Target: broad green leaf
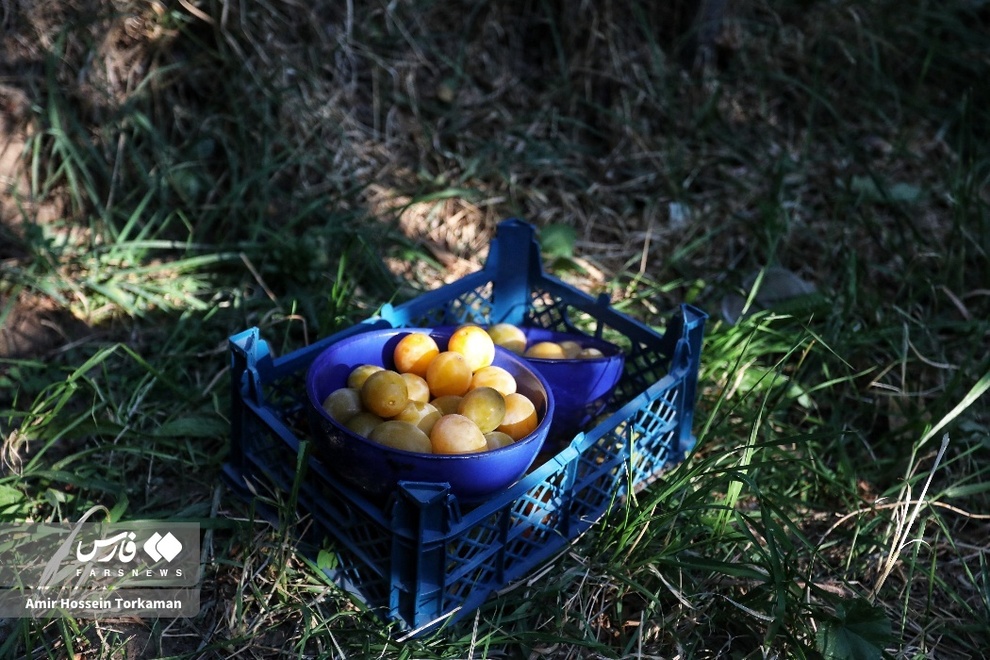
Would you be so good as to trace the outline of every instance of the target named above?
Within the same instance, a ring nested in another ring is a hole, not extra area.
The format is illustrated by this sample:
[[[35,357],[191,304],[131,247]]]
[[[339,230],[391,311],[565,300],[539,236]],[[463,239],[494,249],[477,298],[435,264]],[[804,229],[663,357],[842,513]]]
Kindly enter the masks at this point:
[[[881,609],[861,600],[856,600],[847,605],[839,604],[836,609],[836,618],[825,623],[820,630],[818,636],[819,649],[827,660],[880,660],[883,656],[884,647],[893,639],[890,622]]]
[[[0,484],[0,515],[7,513],[13,513],[17,511],[24,501],[25,497],[23,493],[15,487],[4,484]]]
[[[336,554],[325,549],[321,549],[318,553],[317,560],[317,567],[320,569],[325,571],[329,570],[333,570],[337,568],[338,563]]]
[[[229,425],[221,419],[215,416],[195,414],[171,419],[163,424],[152,434],[158,437],[211,437],[222,436],[229,432]]]
[[[576,230],[571,226],[560,224],[552,224],[543,228],[540,233],[541,248],[545,254],[551,257],[561,257],[568,258],[573,257],[576,240]]]

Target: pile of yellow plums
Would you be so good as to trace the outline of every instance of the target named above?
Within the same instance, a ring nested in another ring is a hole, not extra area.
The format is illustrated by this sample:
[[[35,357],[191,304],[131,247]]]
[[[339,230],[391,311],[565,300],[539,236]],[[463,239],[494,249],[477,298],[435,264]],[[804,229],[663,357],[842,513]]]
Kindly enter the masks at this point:
[[[350,372],[346,385],[332,392],[322,404],[332,418],[355,433],[386,446],[414,452],[441,454],[462,454],[496,449],[510,444],[532,433],[540,423],[534,402],[517,390],[516,380],[509,371],[494,364],[496,341],[484,327],[468,323],[455,329],[448,340],[446,350],[441,351],[435,339],[425,332],[411,332],[401,337],[393,351],[394,370],[370,364],[359,365]]]
[[[594,347],[583,347],[577,342],[572,340],[554,341],[538,341],[528,345],[528,339],[524,331],[517,326],[507,323],[499,323],[488,327],[487,332],[496,344],[526,358],[551,359],[589,359],[605,357],[602,351]]]

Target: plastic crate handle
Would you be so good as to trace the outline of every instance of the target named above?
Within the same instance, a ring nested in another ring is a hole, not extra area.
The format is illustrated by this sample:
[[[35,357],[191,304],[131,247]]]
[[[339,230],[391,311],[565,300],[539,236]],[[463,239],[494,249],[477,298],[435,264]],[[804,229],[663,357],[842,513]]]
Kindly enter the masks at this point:
[[[253,327],[229,337],[229,344],[231,359],[232,383],[243,395],[251,397],[256,403],[262,403],[262,383],[270,379],[273,365],[273,358],[267,341],[261,339],[258,327]]]
[[[391,528],[396,533],[392,540],[389,582],[390,586],[389,609],[392,617],[400,617],[418,627],[433,618],[426,614],[443,610],[444,602],[444,567],[446,547],[443,540],[450,530],[452,518],[460,518],[456,498],[450,493],[449,484],[402,481],[392,502],[390,514]]]
[[[541,254],[534,227],[530,224],[518,218],[510,218],[498,223],[495,239],[491,242],[484,270],[490,273],[493,284],[491,317],[493,322],[504,322],[522,324],[530,304],[530,295],[533,283],[544,277]]]
[[[228,341],[231,364],[231,438],[243,438],[246,430],[245,423],[246,412],[244,399],[249,398],[253,403],[261,404],[263,399],[262,384],[270,375],[272,370],[272,358],[268,343],[260,338],[260,332],[256,326],[229,337]],[[245,466],[244,443],[232,441],[228,460],[242,470]]]
[[[705,325],[708,315],[697,307],[689,304],[681,304],[679,313],[675,318],[675,322],[679,327],[680,338],[676,342],[671,361],[670,372],[680,377],[681,400],[678,435],[678,449],[685,454],[693,449],[695,441],[692,431],[698,378]]]

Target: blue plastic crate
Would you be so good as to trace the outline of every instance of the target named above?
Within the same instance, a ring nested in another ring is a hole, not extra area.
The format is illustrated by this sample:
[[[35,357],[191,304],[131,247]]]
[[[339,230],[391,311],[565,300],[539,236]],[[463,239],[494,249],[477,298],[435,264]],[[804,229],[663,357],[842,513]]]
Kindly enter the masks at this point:
[[[681,460],[693,445],[692,424],[698,370],[706,314],[693,306],[681,305],[661,334],[611,308],[607,296],[594,298],[544,272],[533,227],[515,218],[500,223],[484,269],[400,305],[385,305],[377,316],[283,357],[275,357],[255,327],[229,338],[232,373],[232,445],[224,476],[235,491],[249,498],[260,492],[295,494],[300,511],[314,522],[309,534],[318,542],[329,538],[337,566],[326,572],[335,582],[384,616],[416,634],[469,614],[495,593],[532,573],[600,519],[614,500],[648,485],[665,466]],[[543,456],[523,479],[485,503],[467,507],[442,484],[404,482],[387,502],[371,501],[340,482],[307,450],[305,370],[325,347],[345,337],[377,327],[429,327],[461,324],[506,322],[601,336],[625,347],[625,371],[608,410],[594,427],[578,435],[558,452]]]

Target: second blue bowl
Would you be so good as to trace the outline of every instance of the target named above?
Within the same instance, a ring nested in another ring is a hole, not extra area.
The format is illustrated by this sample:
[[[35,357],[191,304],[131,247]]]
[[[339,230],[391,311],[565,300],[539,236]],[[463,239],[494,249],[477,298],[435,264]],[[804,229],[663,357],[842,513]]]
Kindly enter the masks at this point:
[[[555,405],[554,419],[549,435],[554,441],[565,442],[570,440],[596,417],[605,410],[624,371],[624,354],[621,348],[611,342],[581,334],[560,332],[536,327],[521,327],[527,338],[527,347],[542,341],[562,342],[575,341],[583,348],[595,348],[602,352],[602,357],[561,359],[525,358],[547,381],[553,394]]]

